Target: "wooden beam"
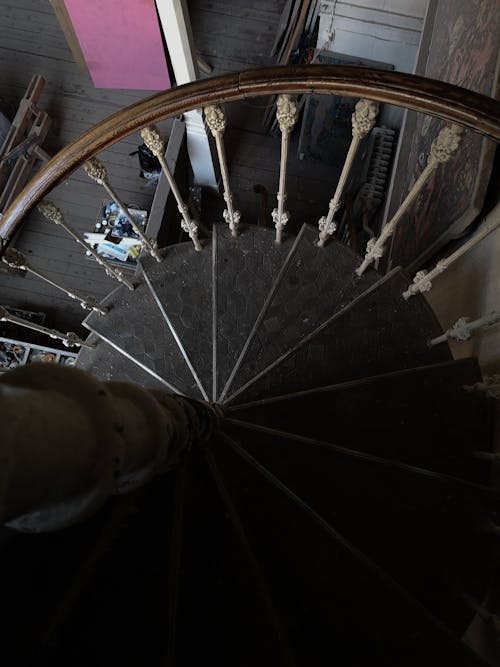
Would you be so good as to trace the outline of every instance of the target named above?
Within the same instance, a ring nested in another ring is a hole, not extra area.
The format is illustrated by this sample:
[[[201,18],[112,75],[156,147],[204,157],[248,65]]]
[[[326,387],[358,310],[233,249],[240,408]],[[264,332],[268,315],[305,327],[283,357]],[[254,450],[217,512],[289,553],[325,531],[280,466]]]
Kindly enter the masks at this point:
[[[194,47],[194,41],[187,6],[185,0],[156,0],[157,9],[168,50],[177,86],[195,81],[199,78],[197,58]],[[218,181],[214,165],[214,154],[205,125],[201,109],[195,109],[184,114],[187,136],[187,146],[195,181],[199,185],[218,189]]]
[[[64,0],[50,0],[50,1],[65,37],[68,45],[76,62],[84,74],[90,76],[90,74],[77,37],[65,5]]]

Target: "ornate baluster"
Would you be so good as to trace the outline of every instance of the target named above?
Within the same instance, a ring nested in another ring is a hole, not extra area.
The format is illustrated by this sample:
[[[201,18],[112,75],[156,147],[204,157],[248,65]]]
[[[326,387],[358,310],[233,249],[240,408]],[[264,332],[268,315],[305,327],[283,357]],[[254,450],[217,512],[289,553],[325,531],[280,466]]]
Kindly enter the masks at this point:
[[[68,225],[64,219],[63,212],[51,202],[44,200],[38,206],[39,212],[48,220],[61,227],[96,260],[96,262],[104,268],[107,275],[116,279],[128,287],[131,291],[135,290],[133,284],[124,277],[123,272],[119,269],[114,267],[108,262],[74,230]]]
[[[472,321],[465,317],[459,318],[455,324],[443,334],[429,341],[429,346],[434,346],[450,339],[458,341],[465,341],[470,339],[473,332],[484,327],[492,326],[500,322],[500,311],[493,311],[487,315]]]
[[[408,299],[415,294],[429,291],[432,286],[432,281],[452,264],[487,236],[487,235],[500,226],[500,217],[497,210],[497,219],[486,224],[475,233],[472,237],[453,253],[448,257],[438,261],[436,265],[432,270],[428,272],[424,270],[417,272],[412,283],[402,295],[404,299]]]
[[[95,348],[96,346],[82,340],[73,332],[68,332],[65,334],[56,330],[48,328],[12,315],[8,310],[0,306],[0,321],[9,322],[38,332],[47,335],[51,338],[61,340],[65,346],[69,348],[75,346],[91,348]]]
[[[158,250],[156,241],[147,239],[140,225],[132,217],[127,207],[110,184],[106,168],[97,158],[92,158],[84,163],[84,169],[89,177],[104,188],[107,193],[116,203],[140,239],[143,245],[158,262],[162,262],[162,257]]]
[[[394,216],[383,228],[378,238],[373,238],[368,241],[365,258],[360,266],[356,271],[357,276],[361,276],[371,263],[383,256],[386,242],[393,234],[398,223],[419,194],[433,172],[441,164],[449,161],[459,148],[464,129],[456,125],[450,125],[442,128],[437,137],[432,143],[427,164],[419,177]]]
[[[277,110],[276,117],[278,121],[281,132],[281,154],[279,184],[279,189],[277,195],[278,208],[275,208],[272,212],[272,217],[275,224],[276,232],[276,243],[281,243],[282,239],[282,232],[289,219],[289,212],[284,210],[284,206],[287,195],[286,192],[286,170],[290,135],[298,116],[296,100],[291,95],[281,94],[277,100]]]
[[[340,177],[333,197],[329,203],[329,208],[327,216],[322,216],[318,223],[320,232],[319,234],[318,247],[323,247],[328,238],[333,235],[337,227],[334,217],[340,207],[341,198],[351,168],[360,143],[371,131],[375,124],[378,113],[379,107],[378,103],[365,99],[358,102],[352,115],[352,139]]]
[[[73,291],[68,290],[67,288],[54,281],[28,263],[25,256],[20,252],[13,248],[8,248],[4,253],[2,260],[10,267],[21,270],[25,270],[48,283],[54,287],[66,293],[71,298],[80,301],[82,307],[87,310],[97,312],[105,315],[108,310],[105,306],[101,306],[94,297],[87,297],[85,298]]]
[[[234,209],[233,204],[233,197],[230,187],[225,148],[223,140],[223,135],[226,125],[226,117],[223,108],[219,106],[211,105],[204,108],[206,120],[210,130],[215,139],[224,187],[224,197],[227,207],[223,213],[224,219],[228,225],[233,237],[237,237],[237,230],[240,219],[240,212]]]
[[[198,227],[195,221],[190,218],[188,210],[188,206],[184,203],[180,192],[165,159],[166,146],[163,138],[159,130],[154,126],[150,126],[142,129],[140,133],[143,140],[146,145],[158,159],[172,191],[177,202],[178,209],[182,216],[181,225],[183,231],[187,233],[193,242],[196,251],[201,251],[202,248],[198,238]]]
[[[482,391],[486,393],[489,397],[496,399],[500,399],[500,374],[494,374],[484,378],[483,382],[478,382],[473,385],[464,386],[464,390],[469,392],[478,391]]]

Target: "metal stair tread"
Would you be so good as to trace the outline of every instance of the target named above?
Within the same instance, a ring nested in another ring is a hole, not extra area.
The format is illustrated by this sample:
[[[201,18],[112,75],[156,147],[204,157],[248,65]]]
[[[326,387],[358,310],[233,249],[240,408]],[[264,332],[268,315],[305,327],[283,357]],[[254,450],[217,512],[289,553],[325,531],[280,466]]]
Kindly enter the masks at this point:
[[[333,318],[331,322],[307,341],[301,341],[295,348],[274,363],[228,398],[229,403],[239,403],[385,373],[450,360],[451,354],[447,344],[429,348],[427,342],[429,338],[441,333],[441,329],[435,317],[423,297],[417,296],[406,302],[400,297],[408,278],[397,268],[380,281],[377,289],[346,308]]]
[[[444,621],[459,636],[465,631],[471,619],[471,611],[454,588],[449,586],[447,573],[451,570],[461,583],[461,590],[476,598],[481,597],[483,585],[478,586],[475,571],[479,568],[491,573],[496,569],[489,536],[477,536],[477,525],[498,500],[486,487],[464,484],[458,479],[439,475],[433,476],[420,474],[410,468],[385,466],[361,457],[353,457],[324,445],[296,439],[285,433],[258,431],[232,421],[223,423],[223,431],[338,531],[407,590],[429,610]],[[309,475],[303,475],[305,464]]]
[[[95,349],[81,348],[75,366],[88,372],[101,381],[121,381],[133,383],[148,389],[155,389],[166,390],[165,384],[137,365],[97,336],[97,334],[91,333],[86,340],[96,345]]]
[[[377,281],[378,277],[372,270],[358,279],[354,273],[360,259],[350,249],[334,240],[329,241],[324,248],[317,248],[318,231],[309,225],[304,225],[280,282],[265,311],[236,376],[225,395],[230,395],[312,332],[327,319],[344,307]]]
[[[140,280],[133,293],[124,287],[118,287],[102,302],[110,307],[110,311],[105,315],[90,314],[83,323],[85,327],[106,341],[106,351],[112,345],[124,358],[123,364],[130,375],[130,362],[134,363],[143,371],[152,373],[156,380],[163,381],[164,389],[196,398],[202,398],[194,378],[181,355],[176,343],[144,280]],[[97,354],[96,363],[88,367],[89,372],[99,372]],[[138,374],[143,378],[143,373]]]
[[[216,382],[213,398],[215,399],[223,388],[266,299],[294,241],[293,237],[285,237],[282,244],[277,245],[274,241],[275,234],[273,230],[256,227],[241,226],[237,237],[233,238],[227,226],[219,224],[214,226],[215,246],[215,305],[216,311],[215,356]]]
[[[472,386],[481,380],[481,373],[476,358],[449,361],[313,389],[244,405],[226,408],[228,417],[347,446],[356,450],[476,480],[484,480],[489,466],[472,458],[474,452],[478,450],[488,451],[491,447],[492,405],[481,392],[464,391],[464,385]]]
[[[257,663],[266,666],[284,664],[279,642],[274,628],[267,617],[266,609],[242,544],[234,528],[201,448],[195,448],[189,453],[183,505],[183,524],[179,579],[178,604],[176,616],[175,664],[180,667],[202,663],[208,655],[217,658],[218,664],[226,666],[237,665],[251,667]]]
[[[340,532],[235,442],[222,436],[211,445],[217,463],[223,474],[263,571],[269,583],[272,596],[283,619],[299,664],[325,664],[326,659],[349,665],[370,663],[399,666],[403,655],[406,665],[417,667],[424,663],[439,666],[446,655],[456,665],[485,665],[482,661],[408,591]],[[368,624],[360,621],[360,609],[364,618],[369,618]]]
[[[203,388],[202,397],[208,398],[212,384],[212,257],[210,242],[205,241],[201,252],[195,252],[192,242],[169,246],[162,250],[163,260],[160,264],[148,256],[142,260],[142,264],[154,290],[180,342],[184,353],[189,359]],[[155,303],[155,308],[159,311],[158,307]]]

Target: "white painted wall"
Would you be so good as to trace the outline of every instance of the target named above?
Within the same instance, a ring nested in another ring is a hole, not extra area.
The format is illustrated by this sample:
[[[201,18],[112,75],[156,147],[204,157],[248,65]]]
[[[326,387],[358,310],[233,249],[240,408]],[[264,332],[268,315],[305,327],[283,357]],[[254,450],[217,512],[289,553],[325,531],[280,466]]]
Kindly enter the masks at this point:
[[[320,28],[318,47],[322,48],[326,44],[328,49],[339,53],[376,60],[394,65],[398,71],[412,72],[415,63],[425,14],[429,0],[369,0],[357,1],[328,0],[320,2]]]
[[[156,0],[156,5],[161,25],[163,31],[176,81],[177,86],[195,81],[199,75],[187,5],[185,0]],[[217,179],[214,165],[212,149],[201,110],[197,109],[184,114],[187,134],[187,147],[196,184],[218,189]]]
[[[320,25],[318,37],[318,48],[338,53],[381,62],[393,65],[396,71],[413,73],[417,58],[421,35],[429,0],[320,0]],[[394,107],[389,108],[386,104],[381,120],[386,126],[399,128],[402,120],[402,111]]]

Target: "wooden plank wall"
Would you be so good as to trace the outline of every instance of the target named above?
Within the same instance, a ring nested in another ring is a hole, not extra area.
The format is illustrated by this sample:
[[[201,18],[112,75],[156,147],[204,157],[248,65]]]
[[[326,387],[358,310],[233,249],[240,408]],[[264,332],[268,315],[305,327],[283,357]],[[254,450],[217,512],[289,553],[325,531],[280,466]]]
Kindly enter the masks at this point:
[[[19,100],[34,73],[40,73],[47,81],[39,105],[53,118],[53,126],[44,146],[49,153],[54,153],[96,123],[120,109],[150,95],[151,91],[96,90],[89,77],[83,73],[74,60],[49,0],[0,0],[0,110],[11,118],[14,114]],[[104,297],[116,284],[67,237],[64,231],[46,221],[35,211],[30,216],[16,244],[38,267],[80,293]],[[77,329],[84,313],[78,304],[37,279],[0,274],[0,303],[38,311],[47,311],[49,324],[64,331]],[[142,141],[137,134],[121,142],[102,154],[111,179],[127,203],[149,209],[154,193],[154,185],[139,178],[138,156],[128,156]],[[81,170],[55,190],[51,198],[66,214],[68,219],[80,232],[92,230],[101,203],[105,198],[103,189],[98,188]],[[171,124],[164,124],[166,132]]]

